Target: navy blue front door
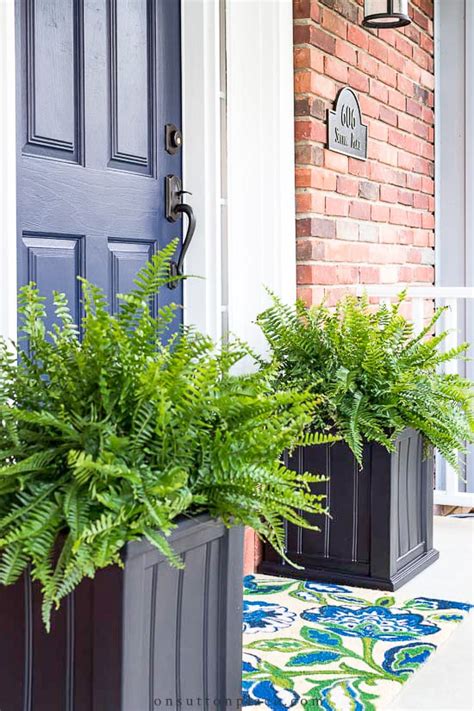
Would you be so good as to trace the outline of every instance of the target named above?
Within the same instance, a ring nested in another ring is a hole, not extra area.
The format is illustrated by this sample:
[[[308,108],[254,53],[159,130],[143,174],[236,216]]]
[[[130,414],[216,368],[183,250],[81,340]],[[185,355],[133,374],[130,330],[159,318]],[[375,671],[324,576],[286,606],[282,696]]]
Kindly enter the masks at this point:
[[[54,288],[67,294],[75,318],[81,318],[77,275],[82,275],[105,289],[114,304],[114,294],[128,290],[137,271],[151,255],[179,234],[176,226],[166,221],[164,214],[164,175],[181,173],[181,153],[170,154],[164,149],[165,124],[181,124],[180,40],[180,0],[17,0],[18,92],[18,238],[19,284],[34,280],[46,297]],[[160,301],[181,301],[181,290],[165,291]]]
[[[17,0],[18,103],[18,249],[20,285],[33,279],[46,296],[55,288],[66,293],[76,318],[81,318],[77,275],[83,275],[104,288],[114,303],[115,293],[129,290],[136,272],[152,254],[177,235],[177,227],[164,219],[164,175],[181,173],[180,153],[165,152],[165,123],[180,126],[180,0]],[[0,638],[9,642],[0,646],[0,710],[5,711],[142,711],[146,709],[124,709],[121,700],[121,636],[116,621],[121,614],[122,596],[119,569],[114,567],[100,572],[93,581],[85,580],[54,615],[51,634],[46,634],[41,622],[39,589],[26,577],[0,591]],[[161,300],[181,300],[180,290],[163,290]]]

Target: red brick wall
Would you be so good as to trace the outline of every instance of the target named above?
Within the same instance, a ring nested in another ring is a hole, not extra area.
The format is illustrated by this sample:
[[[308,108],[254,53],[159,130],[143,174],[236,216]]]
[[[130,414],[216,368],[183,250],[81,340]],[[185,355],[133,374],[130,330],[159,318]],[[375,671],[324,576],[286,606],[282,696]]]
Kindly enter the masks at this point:
[[[433,0],[410,0],[412,24],[400,30],[368,31],[361,26],[363,0],[294,0],[295,126],[296,152],[297,246],[297,275],[299,295],[309,303],[318,302],[327,291],[331,304],[354,284],[432,283],[434,278],[434,246],[433,43]],[[327,150],[327,109],[332,108],[338,90],[347,84],[358,93],[364,120],[368,125],[368,161],[362,162]]]
[[[433,0],[410,0],[411,25],[400,30],[368,31],[361,26],[363,0],[294,0],[295,121],[297,229],[297,279],[299,295],[309,303],[316,303],[325,295],[332,304],[355,284],[433,283],[434,278],[434,229]],[[368,125],[368,161],[362,162],[327,150],[327,109],[332,108],[338,90],[347,84],[358,93],[364,120]],[[260,548],[251,531],[246,531],[245,570],[252,571],[258,559]]]

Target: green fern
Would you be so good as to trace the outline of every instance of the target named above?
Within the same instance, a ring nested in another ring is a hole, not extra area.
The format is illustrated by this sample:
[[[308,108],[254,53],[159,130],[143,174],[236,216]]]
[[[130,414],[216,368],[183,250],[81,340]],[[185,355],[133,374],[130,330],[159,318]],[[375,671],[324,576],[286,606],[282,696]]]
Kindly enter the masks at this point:
[[[169,282],[169,263],[175,244],[154,256],[139,275],[132,293],[120,297],[120,309],[113,315],[101,290],[82,279],[82,324],[74,324],[64,294],[53,294],[55,322],[48,334],[45,325],[45,301],[33,284],[21,288],[19,300],[20,326],[24,346],[13,353],[9,345],[0,341],[0,582],[11,585],[27,568],[43,592],[43,620],[49,628],[51,612],[86,577],[93,577],[97,570],[112,564],[122,565],[121,552],[126,543],[145,537],[174,565],[183,565],[166,540],[180,516],[207,512],[229,525],[250,525],[283,554],[284,518],[306,526],[305,514],[324,513],[323,499],[310,493],[310,485],[316,478],[291,472],[281,464],[281,453],[304,441],[316,441],[318,436],[307,434],[314,412],[312,395],[275,391],[266,371],[243,376],[232,376],[233,366],[251,353],[246,345],[237,341],[218,348],[206,337],[189,328],[167,337],[179,307],[161,305],[158,290]]]
[[[473,393],[472,383],[458,375],[444,374],[438,371],[441,364],[466,355],[467,343],[446,351],[441,348],[447,332],[432,334],[445,308],[436,310],[431,320],[419,335],[414,335],[413,325],[401,315],[400,306],[405,296],[403,292],[395,304],[372,309],[367,298],[346,297],[331,311],[324,304],[308,309],[299,301],[294,308],[284,304],[272,294],[273,304],[257,318],[270,346],[272,359],[265,367],[275,387],[289,386],[298,391],[312,391],[316,405],[313,420],[313,431],[328,432],[345,440],[361,465],[364,441],[376,441],[392,451],[397,435],[406,427],[413,427],[423,434],[427,442],[437,448],[446,460],[459,469],[460,453],[465,451],[466,444],[474,442]]]

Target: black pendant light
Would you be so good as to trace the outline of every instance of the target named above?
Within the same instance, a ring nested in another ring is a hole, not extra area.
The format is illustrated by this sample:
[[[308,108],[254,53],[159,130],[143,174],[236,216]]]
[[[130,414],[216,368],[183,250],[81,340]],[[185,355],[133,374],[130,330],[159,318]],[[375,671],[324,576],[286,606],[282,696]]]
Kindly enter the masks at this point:
[[[366,27],[370,29],[399,28],[408,25],[411,21],[408,12],[408,0],[365,0],[364,5],[364,18],[362,24]]]

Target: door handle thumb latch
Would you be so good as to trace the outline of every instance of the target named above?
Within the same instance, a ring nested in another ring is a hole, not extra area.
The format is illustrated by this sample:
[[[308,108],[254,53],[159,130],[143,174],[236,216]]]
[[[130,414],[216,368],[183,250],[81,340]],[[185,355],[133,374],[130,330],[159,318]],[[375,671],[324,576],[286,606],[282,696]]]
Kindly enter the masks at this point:
[[[183,195],[192,193],[182,190],[182,184],[180,178],[174,175],[168,175],[165,179],[165,215],[167,220],[171,222],[176,222],[184,213],[188,219],[188,224],[186,234],[182,244],[178,259],[170,261],[170,277],[174,278],[168,285],[170,289],[177,288],[179,281],[176,277],[183,277],[183,271],[184,259],[193,237],[196,227],[196,220],[192,206],[183,202]]]

